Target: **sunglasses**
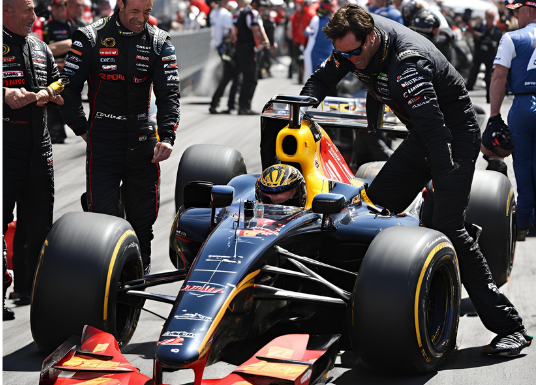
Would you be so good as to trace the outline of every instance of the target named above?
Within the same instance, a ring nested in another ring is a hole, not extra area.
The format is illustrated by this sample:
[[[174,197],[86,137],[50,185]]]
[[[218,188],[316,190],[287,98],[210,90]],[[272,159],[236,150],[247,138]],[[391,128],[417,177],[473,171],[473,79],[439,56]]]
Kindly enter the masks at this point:
[[[333,46],[333,52],[342,56],[346,58],[350,58],[352,56],[357,56],[361,54],[362,50],[363,44],[361,46],[354,50],[349,52],[342,52],[338,50]]]

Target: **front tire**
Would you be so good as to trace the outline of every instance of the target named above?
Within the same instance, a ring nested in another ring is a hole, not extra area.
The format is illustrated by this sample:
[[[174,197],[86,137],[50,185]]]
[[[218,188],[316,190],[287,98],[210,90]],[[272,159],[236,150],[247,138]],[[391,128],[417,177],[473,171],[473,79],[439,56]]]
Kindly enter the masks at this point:
[[[126,345],[134,334],[144,300],[127,298],[126,294],[120,291],[123,282],[143,278],[143,269],[137,237],[129,223],[120,218],[94,213],[68,213],[57,221],[48,235],[41,253],[34,283],[30,318],[32,335],[37,346],[45,352],[51,352],[72,335],[81,335],[83,326],[87,324],[112,334],[121,345]]]
[[[459,314],[461,285],[456,255],[452,245],[446,236],[434,230],[418,227],[394,227],[382,231],[372,242],[364,258],[351,298],[350,325],[350,337],[353,348],[358,351],[362,363],[369,369],[388,370],[407,372],[429,372],[435,370],[455,347]]]

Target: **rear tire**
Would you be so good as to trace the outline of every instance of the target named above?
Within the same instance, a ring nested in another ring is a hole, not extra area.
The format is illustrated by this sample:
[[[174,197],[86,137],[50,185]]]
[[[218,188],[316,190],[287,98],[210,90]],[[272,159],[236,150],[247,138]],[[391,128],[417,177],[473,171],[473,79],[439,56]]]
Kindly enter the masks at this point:
[[[234,148],[219,145],[209,144],[199,144],[188,147],[182,156],[178,167],[176,180],[175,195],[176,212],[178,212],[180,207],[184,204],[183,194],[184,186],[188,183],[194,181],[206,181],[221,185],[225,185],[234,177],[247,173],[246,165],[242,154]]]
[[[429,372],[435,370],[455,347],[459,314],[461,284],[456,256],[452,245],[446,236],[434,230],[418,227],[393,227],[381,231],[372,242],[363,260],[351,299],[350,323],[350,337],[353,348],[358,351],[362,364],[369,369],[404,371],[405,372]]]
[[[72,335],[81,335],[84,325],[90,325],[112,334],[122,347],[126,345],[132,337],[137,325],[141,310],[125,304],[141,307],[144,300],[136,298],[127,298],[125,293],[119,291],[123,282],[144,277],[143,269],[137,237],[129,223],[121,218],[96,213],[68,213],[57,221],[48,235],[42,250],[35,278],[30,317],[32,335],[37,346],[45,352],[51,352]]]
[[[383,166],[385,165],[386,161],[377,161],[373,162],[369,162],[361,165],[358,169],[355,175],[356,179],[357,178],[372,180],[375,178]]]

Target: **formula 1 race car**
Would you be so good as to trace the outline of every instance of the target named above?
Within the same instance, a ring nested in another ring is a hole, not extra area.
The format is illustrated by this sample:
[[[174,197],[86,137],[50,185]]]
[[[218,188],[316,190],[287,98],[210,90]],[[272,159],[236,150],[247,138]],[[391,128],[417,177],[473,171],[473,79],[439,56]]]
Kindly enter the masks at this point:
[[[141,384],[148,380],[120,356],[119,347],[128,343],[136,329],[142,308],[147,299],[173,304],[156,346],[152,384],[164,384],[168,372],[189,368],[195,371],[195,384],[217,384],[322,383],[333,364],[337,349],[356,351],[366,368],[410,372],[433,372],[455,347],[460,305],[461,286],[456,252],[446,235],[420,225],[432,192],[425,189],[403,213],[393,213],[370,202],[364,189],[382,165],[373,163],[362,166],[355,177],[323,127],[367,130],[366,116],[339,108],[326,112],[308,108],[319,103],[313,97],[278,95],[265,106],[263,117],[286,125],[277,134],[275,147],[278,160],[300,169],[306,181],[307,201],[304,208],[256,202],[255,185],[259,175],[248,174],[242,155],[233,148],[214,145],[193,145],[184,152],[177,171],[176,198],[179,208],[170,232],[170,258],[176,270],[144,276],[136,234],[124,219],[91,213],[68,213],[56,222],[44,244],[36,275],[31,310],[31,331],[38,348],[50,352],[67,340],[44,364],[41,383],[76,384],[91,380],[114,384]],[[476,171],[466,220],[484,228],[479,241],[499,286],[507,281],[515,252],[515,202],[511,184],[503,174],[489,171]],[[271,342],[222,382],[202,379],[205,366],[275,330],[280,338]],[[145,288],[185,280],[176,296],[148,293]],[[75,341],[70,338],[84,330],[84,336]],[[387,130],[400,130],[394,122]],[[60,373],[71,370],[68,380]],[[128,379],[121,370],[133,373]]]

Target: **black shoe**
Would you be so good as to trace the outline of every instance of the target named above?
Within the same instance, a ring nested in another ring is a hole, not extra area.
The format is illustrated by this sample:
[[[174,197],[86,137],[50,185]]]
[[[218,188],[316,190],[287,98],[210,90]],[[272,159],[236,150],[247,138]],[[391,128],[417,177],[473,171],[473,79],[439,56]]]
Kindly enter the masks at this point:
[[[14,312],[10,309],[4,306],[3,309],[3,321],[12,320],[16,317],[15,316]]]
[[[533,339],[533,336],[529,334],[527,330],[525,329],[523,329],[520,333],[522,334],[525,339],[527,343],[527,347],[530,346]]]
[[[31,304],[31,296],[27,294],[20,294],[18,298],[14,300],[14,304],[17,306],[26,306]]]
[[[209,107],[209,113],[212,114],[218,114],[218,111],[215,109],[217,108]]]
[[[238,115],[259,115],[259,113],[254,111],[250,109],[244,110],[245,109],[241,109],[238,111]]]
[[[517,233],[517,241],[519,242],[526,241],[526,237],[528,234],[528,230],[518,230]]]
[[[521,350],[529,345],[521,332],[517,332],[503,337],[497,336],[493,339],[489,345],[483,347],[481,351],[482,354],[493,355],[498,354],[496,355],[508,356],[512,357],[520,354]]]
[[[222,111],[221,110],[220,114],[232,114],[232,110],[230,109]]]

